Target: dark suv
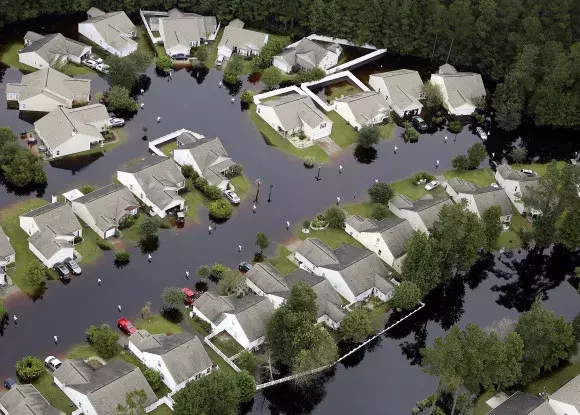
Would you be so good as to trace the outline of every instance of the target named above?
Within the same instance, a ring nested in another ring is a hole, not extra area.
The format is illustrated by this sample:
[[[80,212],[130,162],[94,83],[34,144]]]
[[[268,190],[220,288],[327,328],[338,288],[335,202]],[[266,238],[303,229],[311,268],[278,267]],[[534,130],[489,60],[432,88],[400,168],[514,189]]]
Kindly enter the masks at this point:
[[[421,117],[417,116],[415,117],[413,117],[412,122],[413,125],[417,131],[422,132],[426,131],[428,128],[428,126],[426,122]]]
[[[187,55],[182,53],[178,53],[171,56],[172,59],[175,60],[183,61],[188,59],[188,57]]]
[[[61,279],[66,280],[70,280],[71,276],[71,274],[68,268],[63,264],[61,263],[57,263],[59,264],[55,264],[54,268],[55,270],[58,274]]]

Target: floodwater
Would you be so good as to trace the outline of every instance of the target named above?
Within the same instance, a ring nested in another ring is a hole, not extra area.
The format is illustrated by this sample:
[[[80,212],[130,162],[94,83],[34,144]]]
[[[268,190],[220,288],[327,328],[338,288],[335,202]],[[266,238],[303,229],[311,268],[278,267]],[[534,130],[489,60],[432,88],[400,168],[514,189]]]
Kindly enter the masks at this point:
[[[285,222],[299,223],[325,209],[341,196],[343,203],[360,201],[374,180],[392,181],[406,177],[419,170],[436,172],[435,161],[440,160],[440,171],[449,168],[452,157],[466,151],[477,139],[467,128],[453,141],[444,142],[445,131],[422,135],[418,144],[404,143],[397,128],[391,140],[381,142],[374,151],[346,150],[321,169],[321,181],[315,180],[316,171],[305,169],[300,160],[266,144],[240,105],[238,92],[244,88],[259,90],[261,85],[245,82],[233,91],[218,85],[223,75],[218,71],[179,70],[170,79],[159,77],[151,67],[144,78],[145,93],[136,97],[145,106],[126,123],[128,140],[101,156],[46,166],[48,185],[44,192],[44,199],[83,184],[105,185],[112,181],[118,168],[127,162],[148,154],[147,141],[181,128],[186,128],[209,137],[219,136],[232,159],[244,165],[244,173],[252,182],[261,179],[259,196],[255,185],[237,210],[234,217],[209,235],[207,212],[202,208],[198,222],[187,222],[185,228],[163,230],[151,263],[138,248],[128,248],[133,258],[128,266],[118,269],[113,265],[112,253],[105,251],[95,263],[84,267],[83,274],[66,285],[51,281],[44,296],[34,301],[21,294],[6,298],[6,305],[18,318],[18,325],[10,323],[0,330],[0,379],[13,374],[14,363],[24,355],[61,355],[72,345],[83,341],[86,327],[105,321],[113,326],[120,315],[116,305],[122,305],[122,315],[135,319],[145,301],[151,301],[154,310],[159,310],[161,290],[167,286],[195,286],[194,270],[200,265],[221,262],[234,268],[240,261],[252,259],[256,232],[266,232],[272,240],[283,243],[291,239],[291,233],[285,230]],[[431,343],[454,323],[462,325],[473,322],[483,326],[503,317],[513,317],[528,308],[536,294],[544,294],[547,308],[570,319],[580,307],[580,301],[574,288],[566,279],[578,262],[578,257],[558,249],[549,255],[517,253],[507,262],[514,270],[499,261],[488,260],[463,282],[458,281],[427,299],[427,307],[364,351],[327,373],[317,386],[303,392],[286,385],[257,394],[250,412],[257,414],[338,414],[364,410],[365,414],[405,414],[420,399],[435,389],[436,381],[423,373],[416,364],[418,348]],[[1,108],[0,126],[7,126],[18,132],[32,126],[15,111]],[[37,194],[18,194],[1,186],[0,191],[0,208]],[[5,82],[20,81],[20,72],[10,68],[0,71],[0,95],[4,96]],[[106,83],[98,77],[93,84],[93,92],[106,89]],[[257,195],[257,213],[251,207]],[[185,277],[186,269],[193,275],[188,282]],[[242,254],[237,252],[238,243],[243,246]],[[338,174],[338,164],[343,166],[342,174]],[[147,127],[147,137],[143,137],[143,127]],[[399,149],[396,155],[393,150],[395,144]],[[52,343],[56,334],[59,344]],[[503,155],[498,150],[496,160]]]

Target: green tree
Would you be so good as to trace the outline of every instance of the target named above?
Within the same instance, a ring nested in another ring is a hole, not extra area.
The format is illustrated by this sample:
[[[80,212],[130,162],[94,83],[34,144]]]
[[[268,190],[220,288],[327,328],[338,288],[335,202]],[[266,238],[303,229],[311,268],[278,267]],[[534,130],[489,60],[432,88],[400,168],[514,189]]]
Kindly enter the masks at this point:
[[[161,387],[162,383],[162,378],[163,380],[161,373],[157,370],[156,370],[148,368],[144,370],[143,369],[143,374],[150,386],[154,391],[156,391]]]
[[[230,203],[228,203],[225,199],[221,198],[218,200],[212,201],[209,206],[209,213],[212,218],[220,221],[224,221],[230,218],[233,213],[233,209]]]
[[[222,264],[218,263],[215,263],[211,268],[211,275],[217,279],[221,279],[225,274],[231,271],[228,267]]]
[[[470,163],[468,157],[465,155],[458,155],[452,159],[452,167],[457,170],[461,171],[470,169]]]
[[[226,73],[230,73],[236,76],[236,77],[242,74],[244,67],[243,57],[237,54],[233,54],[230,59],[225,71]]]
[[[327,209],[324,214],[324,219],[328,222],[328,226],[333,229],[344,229],[346,216],[343,210],[334,206]]]
[[[209,266],[205,265],[202,265],[197,268],[196,273],[199,276],[203,279],[208,278],[211,276],[211,269]]]
[[[454,120],[449,123],[448,130],[452,133],[457,135],[458,134],[462,131],[463,127],[463,126],[460,121]]]
[[[138,110],[138,105],[136,101],[129,96],[129,89],[119,86],[113,85],[107,93],[107,98],[106,100],[107,108],[112,111],[123,111],[134,112]]]
[[[191,178],[194,174],[195,172],[194,168],[190,165],[183,165],[181,168],[182,175],[187,179]]]
[[[580,207],[575,208],[567,211],[565,216],[559,228],[559,238],[561,242],[565,245],[572,251],[576,250],[580,245]]]
[[[17,376],[21,380],[25,382],[31,382],[41,377],[45,372],[44,364],[41,360],[35,357],[31,356],[26,356],[17,362],[15,367]]]
[[[387,205],[390,199],[394,196],[394,192],[389,184],[383,182],[379,182],[373,184],[368,190],[369,197],[373,203],[379,203],[385,205]]]
[[[150,65],[152,61],[152,56],[138,49],[127,56],[128,59],[134,67],[137,72],[145,72]]]
[[[474,169],[478,168],[480,164],[484,161],[487,155],[487,151],[485,147],[482,143],[474,143],[467,151],[467,156],[469,163],[470,169]]]
[[[392,300],[393,306],[400,309],[409,310],[413,308],[417,305],[420,300],[422,296],[421,291],[418,286],[414,283],[410,281],[402,281],[395,289],[394,294]]]
[[[235,373],[235,380],[239,394],[239,400],[242,402],[250,402],[253,398],[256,391],[256,386],[254,378],[249,372],[245,371]]]
[[[253,99],[254,95],[253,92],[247,89],[244,89],[243,93],[241,95],[241,101],[246,104],[248,104],[248,105],[253,103]]]
[[[117,415],[141,415],[145,413],[145,411],[147,400],[147,396],[144,390],[140,389],[126,393],[125,400],[125,405],[121,404],[122,403],[117,404],[116,411]]]
[[[299,313],[309,317],[313,322],[316,321],[317,315],[317,308],[316,299],[317,297],[313,289],[305,283],[298,283],[292,287],[286,303],[287,307],[294,313]]]
[[[508,131],[513,131],[520,125],[522,118],[522,114],[524,103],[524,90],[519,80],[512,75],[508,75],[502,84],[498,85],[492,97],[492,104],[496,112],[496,120],[499,128]]]
[[[115,251],[115,257],[114,261],[116,265],[121,266],[127,265],[130,261],[130,253],[123,249],[119,249]]]
[[[372,206],[372,211],[371,215],[374,219],[379,221],[384,219],[390,216],[392,214],[391,213],[387,206],[384,205],[379,203],[374,203]]]
[[[235,85],[238,81],[238,76],[230,72],[224,72],[223,78],[223,82],[231,85]]]
[[[43,291],[46,287],[47,282],[47,277],[46,268],[39,262],[35,261],[31,261],[26,268],[25,275],[26,275],[25,279],[27,283],[32,289],[35,292],[39,292]]]
[[[206,46],[202,45],[203,46],[199,46],[195,53],[195,57],[197,58],[199,62],[203,64],[206,60],[208,57],[208,51]]]
[[[7,143],[13,142],[17,142],[18,140],[17,136],[16,136],[10,128],[4,127],[0,127],[0,148]]]
[[[1,299],[0,300],[0,325],[2,321],[2,320],[7,317],[8,313],[8,309],[7,308]]]
[[[521,315],[516,326],[516,331],[522,338],[524,345],[524,352],[522,374],[522,381],[525,385],[538,376],[543,371],[548,371],[555,367],[563,360],[568,360],[577,350],[577,345],[572,325],[562,317],[557,317],[551,312],[541,307],[540,303],[536,301],[530,310]]]
[[[111,358],[118,352],[118,334],[110,328],[111,327],[104,323],[99,326],[92,325],[86,330],[87,340],[102,358]]]
[[[571,324],[572,324],[574,335],[575,338],[577,342],[580,342],[580,311],[574,318]]]
[[[435,110],[441,107],[443,103],[443,96],[441,90],[439,86],[430,82],[424,83],[423,90],[424,96],[425,106],[431,110]]]
[[[47,180],[44,168],[44,163],[42,159],[21,146],[18,142],[8,142],[0,146],[0,167],[5,181],[19,187],[23,187],[35,184],[45,184]]]
[[[143,320],[148,320],[152,317],[151,302],[147,301],[141,309],[141,318],[145,319]]]
[[[231,415],[237,415],[240,401],[240,393],[236,379],[236,375],[230,371],[220,370],[211,372],[211,373],[194,382],[189,382],[186,387],[177,392],[174,397],[175,404],[174,405],[174,415],[206,415],[210,414]]]
[[[510,156],[511,160],[515,163],[522,163],[526,161],[527,157],[527,151],[525,147],[516,147],[511,151]]]
[[[256,236],[256,240],[255,244],[260,248],[260,252],[262,252],[269,247],[269,240],[268,236],[264,233],[263,232],[259,232]]]
[[[263,71],[262,74],[261,81],[266,87],[270,89],[280,84],[282,80],[282,75],[281,71],[277,68],[272,66]]]
[[[158,70],[167,72],[171,70],[173,63],[171,59],[168,55],[164,54],[162,54],[157,58],[156,63],[156,67]]]
[[[237,366],[241,369],[250,373],[254,373],[258,365],[258,361],[256,357],[249,351],[245,350],[238,357],[235,362]]]
[[[121,57],[111,54],[105,59],[105,63],[109,66],[108,70],[105,76],[111,87],[115,86],[122,87],[130,91],[136,82],[140,72],[135,63],[129,56],[125,57]]]
[[[499,238],[503,228],[501,221],[501,216],[502,212],[500,206],[496,205],[484,211],[481,217],[485,241],[484,248],[489,253],[499,248]]]
[[[409,142],[413,143],[418,142],[420,135],[420,133],[409,123],[408,123],[405,128],[403,135],[405,142]]]
[[[342,339],[356,343],[360,343],[367,339],[374,331],[372,327],[370,318],[367,312],[360,308],[357,308],[347,314],[341,323],[339,331]]]
[[[218,283],[220,294],[225,295],[242,295],[246,287],[245,282],[245,277],[240,273],[236,271],[231,270],[225,273],[220,279]]]
[[[307,335],[310,339],[307,346],[299,350],[297,355],[292,364],[292,374],[296,375],[308,371],[334,363],[338,357],[338,348],[330,334],[323,326],[309,325]],[[294,381],[303,383],[310,381],[313,376],[303,376]]]
[[[162,292],[161,297],[164,303],[168,306],[172,308],[177,308],[184,304],[185,296],[183,292],[177,287],[173,286],[169,286],[164,288]]]
[[[425,233],[418,231],[414,233],[407,246],[407,254],[403,260],[402,275],[406,281],[410,281],[417,285],[424,296],[439,284],[441,280],[440,257],[434,241],[430,240]]]
[[[157,238],[157,234],[159,229],[159,224],[157,219],[153,217],[148,217],[143,220],[139,226],[139,233],[141,240],[149,240]]]
[[[358,134],[358,145],[365,148],[369,148],[379,143],[380,139],[380,131],[378,127],[373,125],[374,126],[367,126],[365,125],[359,129]]]

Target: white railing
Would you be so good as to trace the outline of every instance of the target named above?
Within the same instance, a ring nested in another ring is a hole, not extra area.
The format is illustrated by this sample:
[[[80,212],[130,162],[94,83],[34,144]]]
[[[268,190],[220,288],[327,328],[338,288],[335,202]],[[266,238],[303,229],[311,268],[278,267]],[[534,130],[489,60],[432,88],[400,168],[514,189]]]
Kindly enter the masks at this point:
[[[376,59],[387,53],[387,49],[380,49],[375,51],[338,66],[331,68],[326,71],[329,74],[333,74],[337,72],[346,70],[366,63]]]
[[[241,372],[241,369],[228,357],[218,348],[210,341],[215,335],[220,334],[215,332],[204,338],[204,342],[215,352],[228,364],[237,372]]]
[[[339,80],[344,79],[348,80],[354,84],[363,91],[370,91],[370,89],[350,72],[348,71],[341,71],[343,72],[334,73],[323,78],[317,81],[302,83],[300,87],[307,94],[321,107],[327,112],[332,111],[335,109],[334,103],[328,104],[321,100],[317,95],[312,92],[310,88],[315,87],[322,84]]]
[[[152,141],[148,145],[149,149],[154,153],[161,156],[166,156],[163,152],[157,148],[157,146],[173,139],[185,132],[188,132],[195,136],[198,139],[202,139],[206,137],[204,136],[186,129],[181,129],[158,138]]]
[[[254,102],[256,105],[261,103],[261,100],[269,98],[275,96],[289,93],[294,92],[301,95],[306,95],[306,93],[297,86],[293,85],[288,87],[278,89],[260,94],[254,96]]]

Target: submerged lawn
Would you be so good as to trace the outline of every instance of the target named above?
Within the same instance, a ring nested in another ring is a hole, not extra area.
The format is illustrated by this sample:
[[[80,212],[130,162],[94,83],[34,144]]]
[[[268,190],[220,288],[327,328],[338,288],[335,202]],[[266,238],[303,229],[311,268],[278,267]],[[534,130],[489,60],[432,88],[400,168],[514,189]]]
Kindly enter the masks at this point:
[[[267,258],[267,262],[271,264],[275,268],[283,275],[286,275],[294,271],[299,267],[287,258],[292,252],[283,245],[279,245],[276,252],[277,256]]]
[[[296,235],[302,240],[309,238],[315,238],[319,239],[332,249],[335,249],[346,243],[358,247],[363,247],[362,245],[342,229],[334,229],[328,228],[323,230],[314,230],[310,229],[310,232],[307,234],[301,232],[301,228],[297,230]]]

